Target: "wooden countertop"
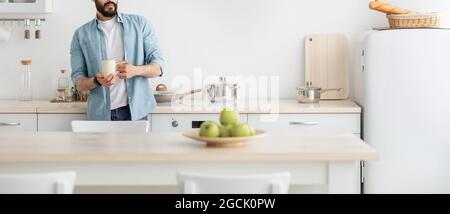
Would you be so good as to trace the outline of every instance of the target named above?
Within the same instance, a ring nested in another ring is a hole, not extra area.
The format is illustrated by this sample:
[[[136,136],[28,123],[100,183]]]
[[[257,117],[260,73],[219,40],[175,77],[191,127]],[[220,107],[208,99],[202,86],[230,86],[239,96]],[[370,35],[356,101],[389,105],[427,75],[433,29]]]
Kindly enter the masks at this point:
[[[179,133],[124,134],[78,134],[66,132],[53,133],[5,133],[0,136],[0,163],[49,162],[130,162],[213,161],[250,161],[340,161],[363,160],[376,160],[378,156],[377,152],[364,142],[353,135],[318,135],[280,134],[274,133],[265,138],[249,142],[239,148],[208,148],[202,143],[184,137]]]
[[[361,108],[350,100],[334,101],[323,101],[318,104],[300,104],[295,100],[280,100],[277,102],[272,102],[267,104],[263,101],[259,101],[255,103],[240,102],[235,106],[241,113],[256,114],[267,114],[271,113],[290,114],[339,114],[343,113],[350,114],[361,114]],[[51,103],[48,101],[37,101],[25,102],[6,100],[0,100],[0,114],[82,114],[86,114],[86,103]],[[160,104],[151,114],[209,114],[218,113],[223,109],[223,105],[204,103],[200,101],[195,101],[194,104],[174,105]]]
[[[39,100],[41,101],[27,101],[5,100],[0,100],[0,114],[37,114],[35,113],[46,114],[46,113],[53,114],[85,114],[86,110],[87,103],[77,102],[79,103],[52,103],[48,101]]]

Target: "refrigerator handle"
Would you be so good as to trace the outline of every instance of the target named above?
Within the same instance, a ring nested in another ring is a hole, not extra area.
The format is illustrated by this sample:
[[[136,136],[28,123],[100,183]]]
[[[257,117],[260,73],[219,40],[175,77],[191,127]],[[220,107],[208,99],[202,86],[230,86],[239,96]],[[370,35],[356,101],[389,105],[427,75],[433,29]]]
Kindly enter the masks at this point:
[[[361,51],[361,71],[364,72],[365,72],[366,68],[365,62],[366,50],[363,48]]]

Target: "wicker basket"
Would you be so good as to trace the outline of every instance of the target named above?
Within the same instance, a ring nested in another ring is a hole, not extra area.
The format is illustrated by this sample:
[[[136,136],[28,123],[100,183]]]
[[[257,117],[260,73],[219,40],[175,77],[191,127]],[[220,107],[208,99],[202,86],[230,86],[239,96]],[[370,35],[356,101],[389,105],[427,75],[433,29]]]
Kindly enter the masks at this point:
[[[403,14],[399,15],[395,14],[387,15],[389,22],[391,28],[429,28],[438,27],[440,22],[440,18],[438,13],[420,13],[416,14]]]

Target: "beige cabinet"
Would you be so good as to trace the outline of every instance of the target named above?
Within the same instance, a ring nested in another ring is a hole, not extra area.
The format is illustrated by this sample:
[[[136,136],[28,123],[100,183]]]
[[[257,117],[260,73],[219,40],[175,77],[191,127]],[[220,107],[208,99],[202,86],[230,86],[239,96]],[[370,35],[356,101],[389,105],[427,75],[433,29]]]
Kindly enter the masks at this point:
[[[278,115],[256,114],[249,114],[248,119],[249,123],[256,129],[264,130],[270,132],[276,132],[305,133],[343,133],[359,135],[361,133],[360,122],[360,114],[282,114]]]
[[[7,132],[22,131],[26,132],[27,131],[37,131],[37,115],[35,114],[0,114],[0,132]]]

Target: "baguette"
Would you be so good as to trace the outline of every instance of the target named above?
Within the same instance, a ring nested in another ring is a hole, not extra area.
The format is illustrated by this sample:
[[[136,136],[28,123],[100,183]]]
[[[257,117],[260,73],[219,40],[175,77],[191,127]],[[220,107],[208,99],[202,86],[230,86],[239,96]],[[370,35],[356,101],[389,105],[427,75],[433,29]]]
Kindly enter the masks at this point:
[[[392,6],[392,5],[387,2],[383,0],[375,0],[371,2],[370,1],[369,8],[371,9],[388,14],[409,14],[412,12],[408,10],[407,10]]]

